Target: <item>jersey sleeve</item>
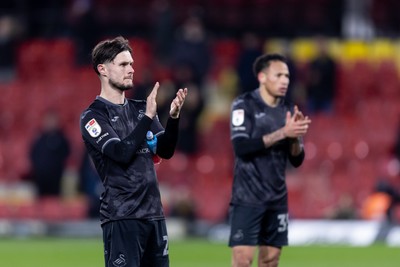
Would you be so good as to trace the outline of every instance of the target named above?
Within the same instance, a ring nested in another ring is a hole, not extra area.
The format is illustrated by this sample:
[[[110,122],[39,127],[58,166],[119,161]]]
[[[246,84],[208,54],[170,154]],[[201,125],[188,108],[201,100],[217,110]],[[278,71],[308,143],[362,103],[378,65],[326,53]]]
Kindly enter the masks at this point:
[[[160,135],[159,136],[158,141],[157,154],[162,158],[168,159],[172,157],[174,153],[178,139],[179,131],[179,118],[175,119],[169,117],[166,126],[165,131]]]
[[[234,151],[237,157],[242,157],[249,156],[262,150],[265,149],[262,137],[253,138],[251,133],[253,126],[252,114],[246,106],[244,100],[237,100],[232,104],[231,119],[231,139]]]
[[[231,140],[233,140],[240,137],[249,138],[252,127],[252,124],[251,115],[249,111],[246,107],[245,102],[241,99],[237,99],[232,103],[231,112],[231,121],[230,125],[231,133]]]
[[[156,137],[157,136],[158,136],[164,133],[165,130],[162,125],[160,121],[159,120],[158,114],[153,120],[153,124],[152,122],[150,129]]]
[[[119,137],[111,126],[108,120],[99,114],[90,110],[88,110],[82,114],[80,122],[80,126],[82,135],[84,139],[91,144],[95,148],[103,153],[106,146],[111,143],[121,141]]]

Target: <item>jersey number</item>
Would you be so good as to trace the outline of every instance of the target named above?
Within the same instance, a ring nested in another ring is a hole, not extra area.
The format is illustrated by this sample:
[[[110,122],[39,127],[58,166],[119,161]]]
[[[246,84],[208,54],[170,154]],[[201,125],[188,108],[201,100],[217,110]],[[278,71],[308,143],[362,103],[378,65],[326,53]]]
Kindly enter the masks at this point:
[[[278,232],[283,232],[287,231],[288,227],[288,223],[289,219],[288,217],[289,217],[287,213],[285,214],[278,214],[277,219],[278,217],[279,223]]]
[[[168,236],[164,235],[166,236],[163,236],[163,240],[166,241],[165,246],[163,253],[163,256],[165,256],[169,254],[168,247]]]

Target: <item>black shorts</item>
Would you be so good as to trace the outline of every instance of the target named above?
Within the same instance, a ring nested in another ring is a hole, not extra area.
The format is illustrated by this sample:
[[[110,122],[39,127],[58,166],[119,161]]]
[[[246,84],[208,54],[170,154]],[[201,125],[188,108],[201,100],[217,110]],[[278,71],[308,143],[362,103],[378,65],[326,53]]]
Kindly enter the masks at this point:
[[[113,221],[102,225],[103,233],[105,264],[106,267],[169,267],[168,244],[168,238],[165,220],[122,220],[118,221]]]
[[[230,210],[230,223],[231,229],[229,241],[229,247],[246,245],[249,246],[258,246],[265,245],[277,247],[280,247],[288,245],[288,213],[286,208],[278,209],[270,209],[262,207],[256,207],[235,205],[231,205]]]

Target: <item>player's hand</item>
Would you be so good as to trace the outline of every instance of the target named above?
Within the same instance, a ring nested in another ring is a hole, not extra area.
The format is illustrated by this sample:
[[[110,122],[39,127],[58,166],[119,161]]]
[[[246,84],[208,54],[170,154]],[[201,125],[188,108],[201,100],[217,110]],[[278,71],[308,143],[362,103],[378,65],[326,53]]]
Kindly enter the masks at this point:
[[[158,83],[157,81],[152,90],[148,96],[146,102],[146,110],[145,115],[153,119],[156,114],[157,110],[157,106],[156,99],[158,91],[159,85],[159,81]]]
[[[179,117],[180,112],[183,105],[188,92],[187,88],[183,88],[185,89],[179,89],[177,93],[176,92],[176,97],[172,100],[170,108],[170,116],[175,119]]]
[[[295,121],[304,120],[305,118],[301,111],[299,110],[297,105],[295,105],[294,108],[294,117]]]
[[[304,116],[297,106],[295,106],[293,116],[289,110],[286,114],[286,123],[283,129],[285,136],[291,138],[295,138],[303,136],[307,133],[311,120],[307,117],[309,116]]]

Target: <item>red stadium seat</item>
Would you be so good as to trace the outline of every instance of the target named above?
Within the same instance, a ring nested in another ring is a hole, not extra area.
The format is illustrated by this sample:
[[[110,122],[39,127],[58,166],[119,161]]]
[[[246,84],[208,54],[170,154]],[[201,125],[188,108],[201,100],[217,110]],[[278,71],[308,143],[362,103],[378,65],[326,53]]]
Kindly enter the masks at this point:
[[[52,40],[38,39],[32,39],[21,44],[17,53],[17,62],[18,76],[24,80],[27,79],[44,79],[49,80],[55,75],[66,75],[66,72],[71,70],[74,64],[75,54],[75,47],[73,41],[68,39],[56,39]]]
[[[47,54],[47,50],[46,41],[42,39],[36,39],[34,40],[26,41],[20,45],[18,49],[17,56],[17,63],[18,77],[24,80],[29,79],[39,79],[45,77],[46,62]]]
[[[12,209],[9,204],[9,203],[2,201],[0,203],[0,219],[8,219],[12,218],[13,214]]]
[[[37,206],[39,210],[39,217],[41,220],[48,221],[61,221],[65,219],[66,218],[64,209],[61,198],[57,197],[44,197],[46,198],[39,199]]]
[[[399,78],[398,69],[396,65],[394,60],[385,60],[379,64],[375,76],[381,78],[383,82],[382,86],[375,88],[378,89],[375,93],[382,96],[382,98],[387,99],[400,99],[400,82]]]
[[[297,207],[299,214],[296,214],[300,217],[307,218],[321,218],[325,216],[326,209],[331,206],[334,199],[334,192],[331,187],[330,182],[330,175],[323,172],[314,171],[312,172],[302,173],[299,179],[301,180],[302,186],[302,204],[303,210]],[[292,206],[295,204],[291,204]]]
[[[83,220],[87,218],[88,210],[88,202],[86,198],[84,197],[80,197],[78,198],[68,199],[64,200],[63,205],[64,215],[66,220]]]
[[[214,65],[219,67],[217,69],[227,66],[236,66],[237,61],[240,50],[240,43],[238,40],[232,39],[223,39],[221,40],[215,40],[212,44],[212,53],[214,61]]]
[[[360,102],[364,100],[375,96],[377,88],[375,77],[375,72],[372,65],[365,61],[357,61],[352,65],[348,66],[344,66],[339,64],[338,69],[338,81],[337,92],[335,100],[335,106],[338,112],[341,114],[349,113]],[[353,79],[349,79],[349,77],[358,77]]]
[[[198,174],[196,182],[191,188],[192,195],[194,198],[197,216],[201,219],[208,220],[214,222],[219,222],[223,221],[226,217],[228,209],[230,197],[230,186],[222,186],[217,177],[212,173],[207,174]]]
[[[25,201],[21,203],[14,205],[14,211],[13,218],[26,220],[27,219],[39,219],[40,217],[40,208],[35,200],[31,200],[33,201]]]

